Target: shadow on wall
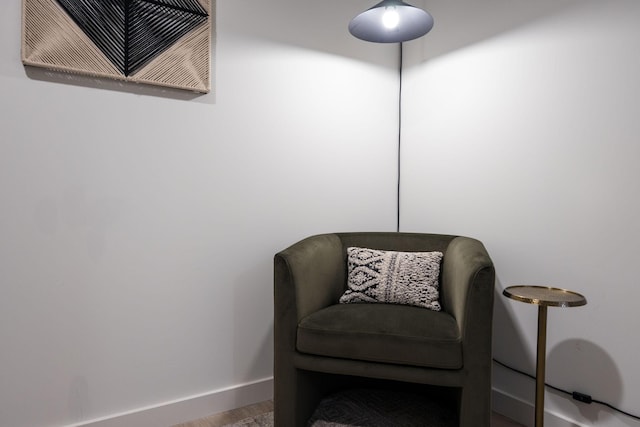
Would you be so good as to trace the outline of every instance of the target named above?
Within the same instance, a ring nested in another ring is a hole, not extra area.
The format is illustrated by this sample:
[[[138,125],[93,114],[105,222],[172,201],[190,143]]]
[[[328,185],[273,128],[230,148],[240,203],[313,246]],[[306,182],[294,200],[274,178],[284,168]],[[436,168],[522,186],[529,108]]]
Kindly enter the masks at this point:
[[[304,2],[288,0],[274,0],[261,3],[249,0],[235,0],[232,9],[221,11],[229,16],[229,26],[223,20],[219,21],[225,29],[233,33],[342,56],[377,63],[382,66],[389,66],[388,57],[396,57],[397,43],[371,43],[357,39],[349,34],[348,25],[352,18],[376,4],[378,0],[352,0],[348,2],[333,0],[317,2]],[[419,48],[423,51],[422,58],[414,57],[417,61],[433,58],[505,32],[546,16],[552,15],[571,6],[593,0],[540,0],[533,2],[506,0],[461,0],[453,2],[438,2],[431,0],[413,0],[408,3],[427,10],[434,16],[435,28],[424,37],[404,43]]]
[[[540,19],[557,14],[573,7],[592,3],[596,0],[567,0],[559,2],[555,0],[540,0],[533,2],[529,2],[506,0],[485,0],[481,2],[474,0],[464,0],[452,2],[436,2],[425,0],[423,6],[417,1],[414,5],[424,7],[434,16],[435,25],[432,31],[426,36],[414,42],[422,54],[413,57],[417,64],[429,60],[480,42],[529,24]]]
[[[238,383],[250,382],[267,378],[273,376],[273,290],[271,264],[261,262],[240,274],[234,284],[233,318],[229,327],[233,329],[233,338],[234,380]]]
[[[271,0],[267,2],[257,2],[253,0],[233,0],[233,7],[226,8],[224,2],[220,6],[220,30],[245,38],[247,37],[329,54],[362,61],[380,66],[395,69],[398,48],[396,43],[384,44],[366,42],[353,37],[348,30],[349,21],[358,14],[376,4],[377,0],[329,0],[312,2],[293,0]]]
[[[571,392],[575,391],[589,395],[594,399],[616,406],[620,403],[623,392],[622,377],[614,361],[606,350],[591,342],[580,339],[570,339],[561,342],[552,349],[547,355],[546,374],[547,383]],[[596,425],[605,424],[606,420],[613,417],[610,411],[605,406],[598,404],[586,404],[569,398],[568,400],[574,403],[582,416],[591,421]]]
[[[498,278],[496,281],[496,290],[494,298],[494,321],[493,354],[496,359],[508,365],[526,372],[532,372],[535,368],[535,355],[528,350],[522,337],[522,333],[516,328],[515,316],[514,316],[508,299],[502,295],[504,287]]]
[[[91,406],[91,402],[89,396],[89,387],[87,378],[84,376],[77,376],[72,379],[69,392],[68,401],[68,412],[69,420],[79,423],[83,420],[86,420],[92,409]]]

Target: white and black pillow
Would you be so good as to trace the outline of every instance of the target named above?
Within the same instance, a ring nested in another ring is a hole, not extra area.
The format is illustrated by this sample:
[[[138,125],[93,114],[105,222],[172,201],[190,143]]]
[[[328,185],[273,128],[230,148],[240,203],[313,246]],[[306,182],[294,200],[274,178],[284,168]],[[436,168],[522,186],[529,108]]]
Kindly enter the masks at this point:
[[[348,290],[340,297],[340,303],[388,303],[408,305],[423,307],[439,312],[441,308],[439,301],[439,278],[441,261],[443,256],[443,252],[406,252],[388,251],[356,247],[348,247],[347,251],[348,261]]]

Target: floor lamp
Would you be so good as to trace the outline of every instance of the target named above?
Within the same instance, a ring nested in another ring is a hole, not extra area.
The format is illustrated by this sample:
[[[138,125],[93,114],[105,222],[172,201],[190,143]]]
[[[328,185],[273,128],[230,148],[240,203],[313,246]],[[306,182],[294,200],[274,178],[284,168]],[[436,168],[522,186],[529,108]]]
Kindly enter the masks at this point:
[[[384,0],[369,9],[361,13],[352,19],[349,24],[349,31],[354,36],[365,41],[380,43],[399,43],[399,89],[398,112],[398,155],[397,178],[397,218],[396,231],[400,232],[400,166],[402,94],[402,43],[411,40],[421,37],[431,30],[434,23],[433,18],[428,12],[398,0]]]

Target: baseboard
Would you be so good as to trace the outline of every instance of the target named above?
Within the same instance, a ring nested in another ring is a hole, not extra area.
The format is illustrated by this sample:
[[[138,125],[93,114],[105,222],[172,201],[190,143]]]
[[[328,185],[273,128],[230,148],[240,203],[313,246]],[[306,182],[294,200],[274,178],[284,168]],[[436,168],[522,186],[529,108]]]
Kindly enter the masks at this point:
[[[259,402],[271,399],[273,395],[273,377],[229,387],[201,394],[121,413],[68,425],[65,427],[166,427]],[[525,426],[533,426],[534,414],[534,408],[533,404],[494,387],[492,391],[492,410]],[[545,416],[545,427],[582,427],[582,425],[552,412],[546,411]]]
[[[86,421],[66,426],[67,427],[166,427],[244,406],[271,399],[273,395],[273,377],[238,385],[205,393],[134,410],[114,415]]]
[[[492,391],[492,407],[493,411],[517,422],[525,426],[530,427],[534,425],[535,410],[533,404],[501,390],[494,388]],[[544,418],[544,423],[546,427],[587,427],[556,413],[545,411]]]

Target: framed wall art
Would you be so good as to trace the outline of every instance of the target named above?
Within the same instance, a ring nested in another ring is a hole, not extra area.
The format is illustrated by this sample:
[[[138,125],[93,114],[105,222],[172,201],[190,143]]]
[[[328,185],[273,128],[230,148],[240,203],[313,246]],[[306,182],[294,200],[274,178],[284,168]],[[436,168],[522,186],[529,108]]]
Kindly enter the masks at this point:
[[[42,67],[54,70],[176,88],[205,93],[210,92],[211,46],[212,21],[211,12],[211,0],[23,0],[22,47],[22,61],[25,65]]]

